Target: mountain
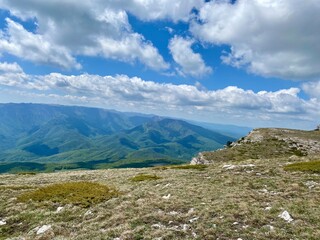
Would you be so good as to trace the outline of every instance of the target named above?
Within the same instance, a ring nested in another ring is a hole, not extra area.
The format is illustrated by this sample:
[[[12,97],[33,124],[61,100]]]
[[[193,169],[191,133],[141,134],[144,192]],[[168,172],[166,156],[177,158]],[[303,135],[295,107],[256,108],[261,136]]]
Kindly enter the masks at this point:
[[[163,119],[155,119],[142,125],[136,127],[132,129],[123,131],[108,137],[99,138],[99,144],[106,147],[108,149],[112,149],[112,156],[116,157],[121,153],[123,158],[130,159],[143,159],[147,160],[152,159],[160,159],[171,158],[186,161],[203,149],[209,150],[216,149],[223,147],[231,138],[185,122],[180,120],[168,119]]]
[[[179,163],[189,161],[197,152],[217,149],[222,147],[229,141],[236,139],[180,120],[171,119],[149,115],[126,113],[94,108],[37,104],[0,104],[0,169],[7,169],[11,169],[8,164],[16,170],[20,167],[27,168],[37,163],[37,169],[88,168],[121,167]],[[31,171],[35,167],[30,167]]]

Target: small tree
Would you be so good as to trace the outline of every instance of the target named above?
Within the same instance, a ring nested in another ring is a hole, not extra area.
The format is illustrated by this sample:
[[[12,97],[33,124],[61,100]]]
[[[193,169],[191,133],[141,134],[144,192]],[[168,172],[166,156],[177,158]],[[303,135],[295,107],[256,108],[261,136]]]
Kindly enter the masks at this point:
[[[226,145],[227,147],[231,147],[231,144],[234,142],[228,141],[227,141]]]
[[[320,131],[320,124],[318,125],[317,126],[315,130],[316,131]]]

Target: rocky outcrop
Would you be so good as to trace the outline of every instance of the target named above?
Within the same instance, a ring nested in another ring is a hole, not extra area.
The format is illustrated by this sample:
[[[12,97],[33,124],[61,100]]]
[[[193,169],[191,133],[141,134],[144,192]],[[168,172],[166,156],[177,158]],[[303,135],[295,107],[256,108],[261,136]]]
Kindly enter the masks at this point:
[[[204,155],[201,153],[199,153],[196,157],[192,158],[191,162],[190,163],[191,165],[202,164],[207,164],[211,163],[209,161],[205,159]]]

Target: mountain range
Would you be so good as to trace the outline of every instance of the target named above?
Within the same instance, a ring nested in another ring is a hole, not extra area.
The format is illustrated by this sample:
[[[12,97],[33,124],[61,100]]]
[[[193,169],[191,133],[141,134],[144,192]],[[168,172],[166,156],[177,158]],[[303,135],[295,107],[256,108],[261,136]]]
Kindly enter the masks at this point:
[[[214,150],[223,147],[229,140],[234,142],[235,138],[187,122],[186,121],[136,113],[127,113],[103,109],[73,106],[50,105],[40,104],[0,104],[0,172],[27,170],[54,170],[76,168],[134,167],[148,166],[186,162],[200,151]]]

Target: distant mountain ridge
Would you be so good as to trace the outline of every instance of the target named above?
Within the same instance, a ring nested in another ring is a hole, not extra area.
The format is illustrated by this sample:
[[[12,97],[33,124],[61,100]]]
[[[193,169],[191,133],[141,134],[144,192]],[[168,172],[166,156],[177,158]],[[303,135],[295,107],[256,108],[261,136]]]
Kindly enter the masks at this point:
[[[76,168],[86,165],[93,168],[131,166],[136,164],[140,166],[156,164],[163,164],[185,162],[189,161],[197,152],[217,149],[223,147],[228,140],[233,142],[234,138],[179,120],[160,117],[152,115],[125,113],[95,108],[38,104],[0,104],[0,167],[10,163],[34,163],[48,165],[57,164],[65,167]],[[15,168],[20,165],[14,164]]]

